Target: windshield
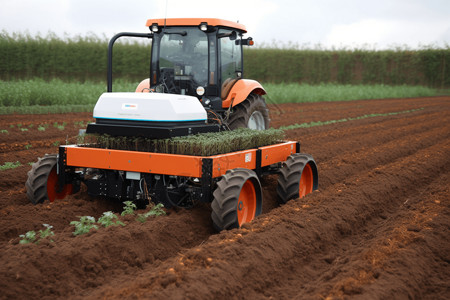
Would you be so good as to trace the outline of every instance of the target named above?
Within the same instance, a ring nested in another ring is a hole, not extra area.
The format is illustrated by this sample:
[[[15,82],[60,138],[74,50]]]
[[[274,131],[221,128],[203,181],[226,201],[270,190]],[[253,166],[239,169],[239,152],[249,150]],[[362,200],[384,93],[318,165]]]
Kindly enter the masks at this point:
[[[206,87],[208,80],[208,39],[206,34],[197,28],[187,27],[169,28],[159,34],[159,47],[156,47],[152,60],[160,62],[156,65],[158,77],[159,78],[154,86],[158,92],[193,95],[198,96],[196,91],[198,87]],[[159,58],[154,56],[158,54],[159,49]]]

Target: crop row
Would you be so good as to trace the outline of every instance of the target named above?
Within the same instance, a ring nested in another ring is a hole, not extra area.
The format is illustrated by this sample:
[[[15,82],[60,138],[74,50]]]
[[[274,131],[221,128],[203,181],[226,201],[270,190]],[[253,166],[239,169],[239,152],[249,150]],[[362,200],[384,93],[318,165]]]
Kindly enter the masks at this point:
[[[346,49],[301,49],[295,48],[285,49],[249,47],[244,50],[245,68],[245,77],[264,82],[290,82],[316,84],[330,82],[344,84],[357,84],[422,85],[440,88],[450,88],[450,47],[436,48],[432,46],[417,50],[402,48],[378,51],[363,49],[350,50]],[[7,80],[39,77],[48,80],[55,78],[84,81],[89,80],[103,80],[106,72],[107,39],[92,36],[61,39],[51,33],[45,37],[19,34],[10,34],[4,31],[0,35],[0,79]],[[117,44],[114,51],[114,66],[115,76],[136,81],[148,77],[148,71],[150,55],[150,46],[142,43],[124,41]]]
[[[71,221],[70,225],[74,226],[73,236],[76,236],[86,234],[94,230],[98,230],[100,225],[106,228],[112,226],[126,226],[126,224],[119,219],[118,215],[111,211],[103,212],[103,215],[96,220],[91,216],[80,216],[78,221]],[[51,242],[55,242],[50,238],[56,234],[52,230],[53,226],[44,223],[45,230],[40,230],[37,232],[33,230],[20,235],[21,241],[20,239],[19,244],[25,244],[34,243],[38,244],[43,240],[47,239]],[[163,209],[164,205],[160,204],[155,205],[150,205],[146,209],[145,213],[138,214],[136,220],[144,224],[149,217],[157,217],[167,214]],[[121,216],[134,215],[137,207],[132,201],[125,201]]]

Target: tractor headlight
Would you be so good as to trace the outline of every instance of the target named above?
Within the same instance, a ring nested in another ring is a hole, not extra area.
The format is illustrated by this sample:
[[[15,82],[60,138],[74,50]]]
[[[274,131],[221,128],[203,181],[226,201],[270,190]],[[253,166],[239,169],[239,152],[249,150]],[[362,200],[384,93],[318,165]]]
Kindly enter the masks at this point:
[[[207,31],[208,27],[207,28],[207,23],[206,22],[202,22],[200,25],[200,30],[203,31]]]
[[[151,25],[151,31],[154,32],[158,32],[159,28],[158,29],[158,24],[154,23]]]

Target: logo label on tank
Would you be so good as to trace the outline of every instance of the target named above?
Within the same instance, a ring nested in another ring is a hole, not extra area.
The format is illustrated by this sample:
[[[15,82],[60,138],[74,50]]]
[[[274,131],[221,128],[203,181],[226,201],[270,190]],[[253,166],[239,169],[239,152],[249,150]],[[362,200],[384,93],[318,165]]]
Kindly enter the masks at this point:
[[[122,105],[122,109],[129,110],[135,110],[139,107],[138,106],[137,104],[127,103],[123,103]]]

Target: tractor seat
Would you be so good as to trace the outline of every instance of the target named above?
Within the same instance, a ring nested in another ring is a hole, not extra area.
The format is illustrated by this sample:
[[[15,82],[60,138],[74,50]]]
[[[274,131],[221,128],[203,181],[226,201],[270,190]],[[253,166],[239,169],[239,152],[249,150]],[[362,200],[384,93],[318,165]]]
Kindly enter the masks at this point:
[[[237,78],[228,78],[223,82],[221,92],[221,97],[224,101],[226,99],[230,91],[233,86],[237,81]]]

